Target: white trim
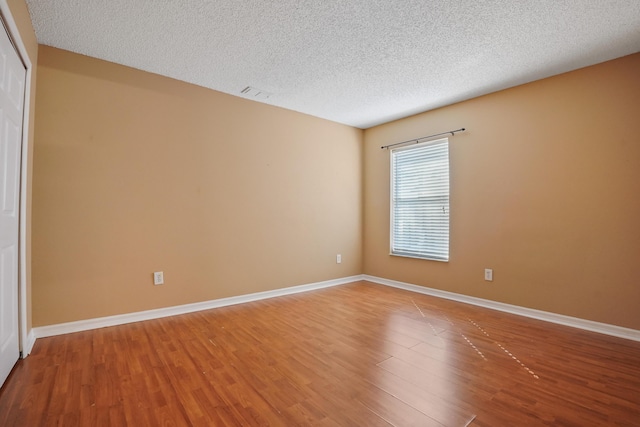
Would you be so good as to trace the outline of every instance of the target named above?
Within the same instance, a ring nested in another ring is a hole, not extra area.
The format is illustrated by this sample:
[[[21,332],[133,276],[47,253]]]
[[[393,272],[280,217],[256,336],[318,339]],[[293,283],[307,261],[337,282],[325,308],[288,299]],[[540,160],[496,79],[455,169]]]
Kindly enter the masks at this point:
[[[397,281],[368,275],[363,275],[362,280],[419,293],[487,308],[535,319],[553,323],[608,335],[640,342],[640,330],[633,329],[587,320],[529,308],[493,301],[475,297],[454,293]]]
[[[640,341],[640,331],[608,324],[512,305],[416,285],[368,275],[356,275],[348,277],[268,291],[152,310],[58,324],[33,328],[29,333],[25,348],[30,352],[36,338],[40,338],[101,328],[189,313],[299,293],[346,284],[362,280],[378,284],[464,303],[558,324],[636,341]]]
[[[20,196],[20,218],[19,243],[20,247],[19,262],[19,313],[20,335],[20,348],[24,358],[29,354],[36,339],[30,340],[31,332],[27,330],[27,253],[26,249],[27,245],[26,233],[27,227],[27,187],[28,167],[29,135],[32,63],[10,9],[6,0],[0,0],[0,13],[10,36],[26,69],[23,114],[21,179]]]
[[[24,358],[31,353],[32,350],[36,340],[36,335],[35,337],[34,329],[31,329],[27,335],[27,339],[22,347],[22,357]]]
[[[40,338],[88,330],[148,320],[189,313],[221,307],[239,304],[276,297],[288,295],[341,285],[362,280],[361,275],[347,277],[273,290],[213,300],[164,308],[85,320],[32,328],[35,338]]]

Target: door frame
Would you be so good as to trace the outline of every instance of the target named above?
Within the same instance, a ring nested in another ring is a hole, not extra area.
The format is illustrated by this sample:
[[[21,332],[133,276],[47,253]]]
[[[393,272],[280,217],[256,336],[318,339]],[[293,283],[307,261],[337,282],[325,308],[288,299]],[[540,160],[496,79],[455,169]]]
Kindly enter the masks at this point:
[[[28,223],[27,204],[29,173],[29,127],[30,121],[32,64],[9,6],[6,0],[0,0],[0,17],[4,24],[20,58],[26,69],[22,131],[20,185],[19,223],[19,283],[18,298],[20,357],[26,357],[30,352],[36,340],[32,330],[28,330],[27,283],[27,244],[27,229]]]

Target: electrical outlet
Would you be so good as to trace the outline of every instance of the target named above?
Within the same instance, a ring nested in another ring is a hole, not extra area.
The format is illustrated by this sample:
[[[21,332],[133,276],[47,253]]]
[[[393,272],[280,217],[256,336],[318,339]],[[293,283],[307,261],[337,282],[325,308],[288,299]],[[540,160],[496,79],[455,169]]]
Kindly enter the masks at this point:
[[[484,280],[487,281],[493,281],[493,270],[491,269],[485,269],[484,272]]]
[[[341,254],[337,254],[336,257],[336,263],[339,264],[343,261],[342,260]]]
[[[154,285],[160,285],[164,284],[163,272],[161,271],[159,272],[155,272],[153,273]]]

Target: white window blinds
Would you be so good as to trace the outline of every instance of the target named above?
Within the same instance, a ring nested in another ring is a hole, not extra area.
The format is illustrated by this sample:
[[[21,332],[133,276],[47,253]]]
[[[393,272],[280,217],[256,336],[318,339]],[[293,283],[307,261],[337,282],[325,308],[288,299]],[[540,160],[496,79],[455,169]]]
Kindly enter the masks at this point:
[[[449,160],[448,139],[442,139],[433,142],[395,149],[391,153],[391,253],[396,255],[446,261],[449,257]]]

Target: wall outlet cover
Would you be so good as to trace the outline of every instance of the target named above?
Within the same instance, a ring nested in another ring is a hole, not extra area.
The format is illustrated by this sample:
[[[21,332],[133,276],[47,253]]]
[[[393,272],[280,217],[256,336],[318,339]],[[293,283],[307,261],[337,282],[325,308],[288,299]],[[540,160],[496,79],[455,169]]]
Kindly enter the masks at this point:
[[[153,273],[154,285],[161,285],[164,283],[163,272],[161,271],[159,272],[155,272]]]

